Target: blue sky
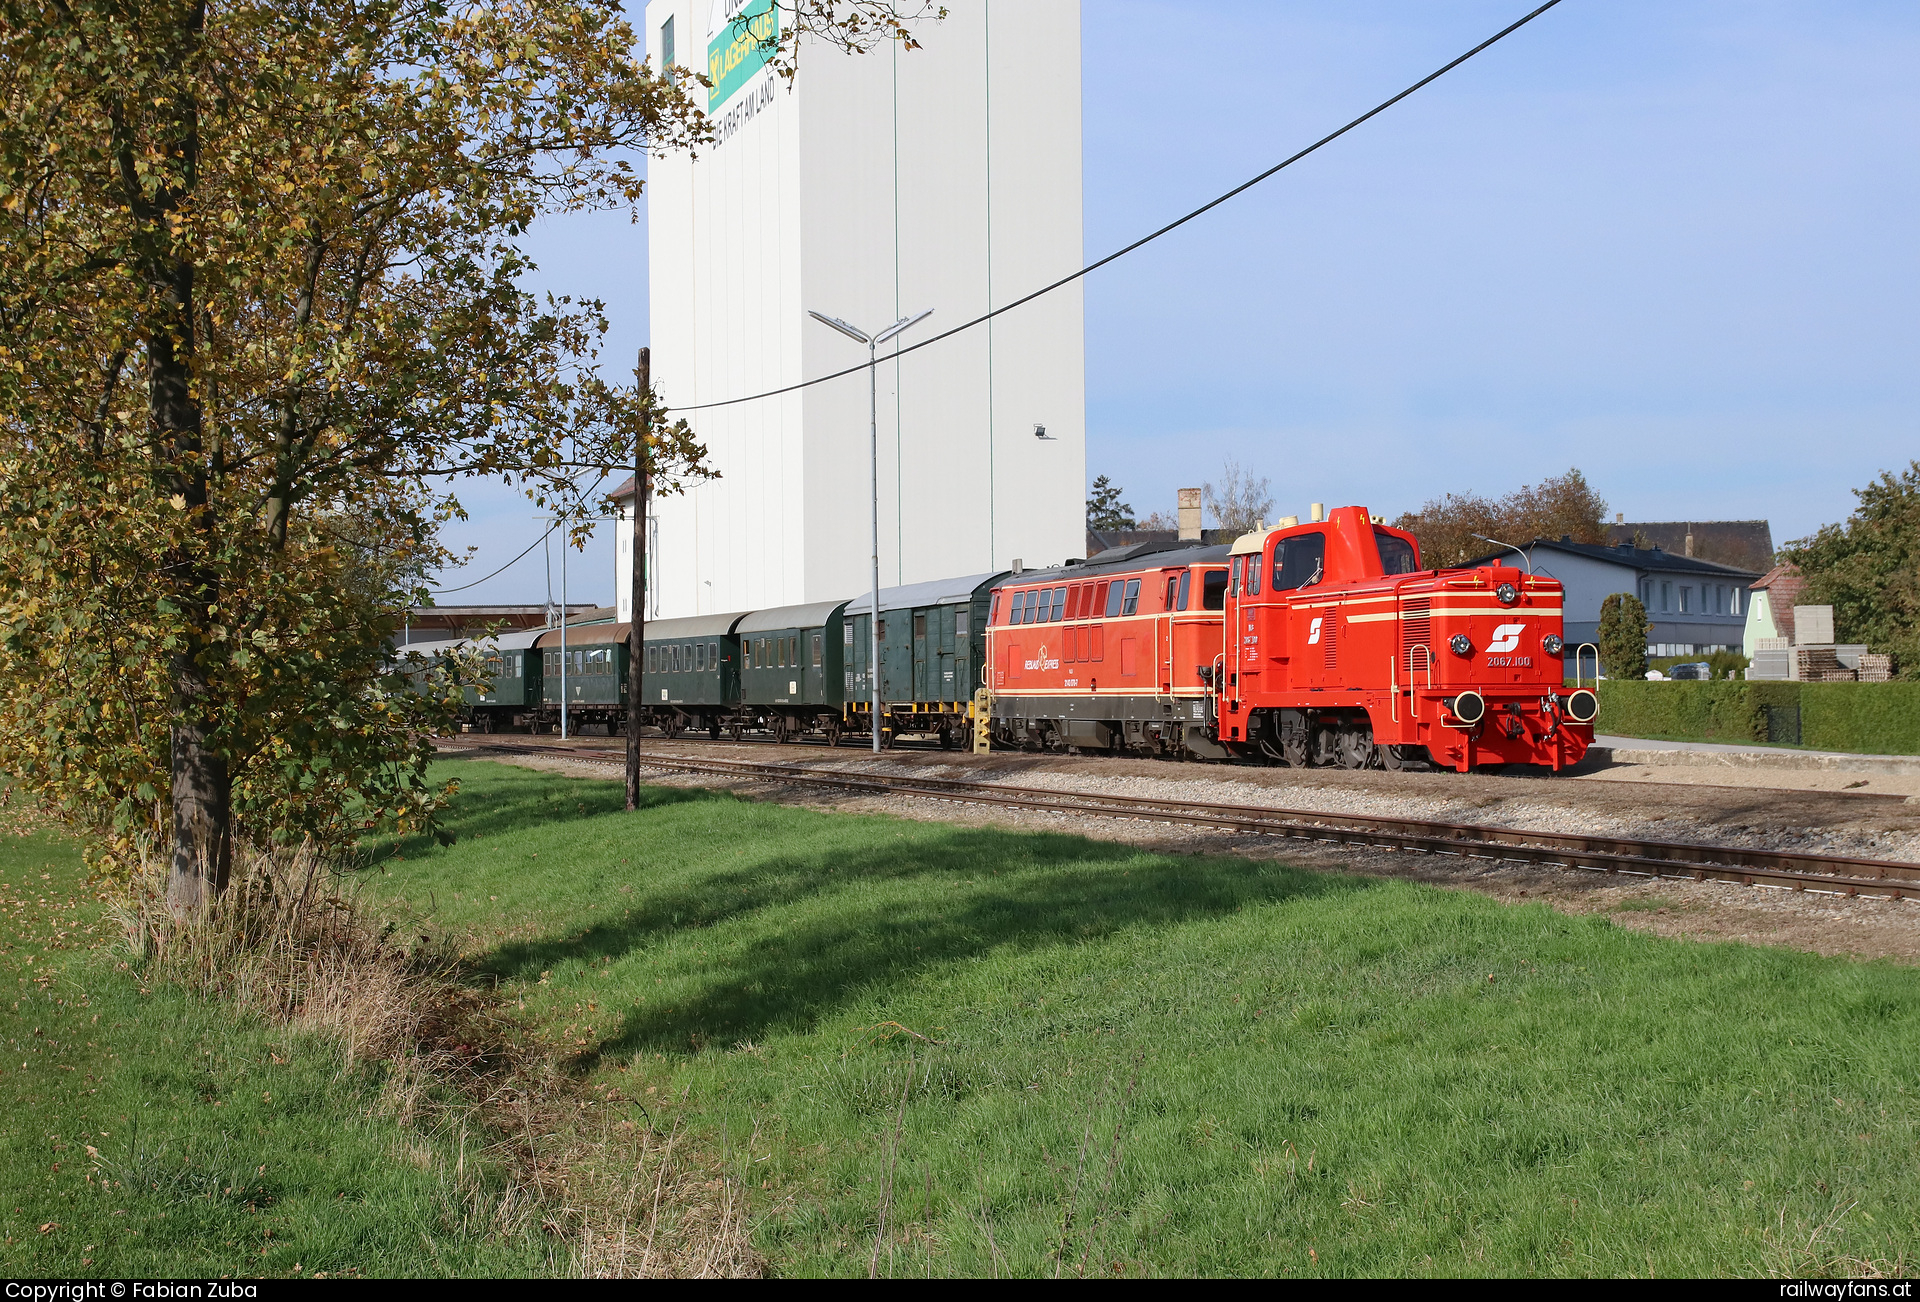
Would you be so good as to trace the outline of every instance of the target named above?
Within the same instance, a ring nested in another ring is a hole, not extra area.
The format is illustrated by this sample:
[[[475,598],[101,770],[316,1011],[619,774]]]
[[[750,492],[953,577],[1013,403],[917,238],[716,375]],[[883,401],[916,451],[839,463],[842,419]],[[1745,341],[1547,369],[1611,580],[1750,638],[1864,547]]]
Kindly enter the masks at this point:
[[[1171,508],[1174,488],[1214,473],[1228,455],[1271,481],[1281,514],[1320,500],[1395,514],[1449,490],[1500,493],[1577,465],[1628,520],[1769,518],[1778,543],[1848,514],[1852,488],[1920,454],[1920,77],[1920,5],[1739,0],[1567,0],[1527,28],[1295,168],[1090,279],[1087,292],[1088,467],[1122,485],[1135,509]],[[1527,3],[1413,0],[1084,0],[1085,248],[1092,259],[1276,162],[1509,23]],[[548,223],[534,233],[541,288],[603,297],[613,319],[608,368],[624,372],[646,335],[645,232],[622,213]],[[466,494],[475,518],[449,537],[478,547],[470,578],[490,572],[538,535],[531,507],[487,488]],[[541,601],[547,587],[538,552],[496,579],[446,600]],[[612,544],[599,539],[574,561],[575,599],[611,600]]]

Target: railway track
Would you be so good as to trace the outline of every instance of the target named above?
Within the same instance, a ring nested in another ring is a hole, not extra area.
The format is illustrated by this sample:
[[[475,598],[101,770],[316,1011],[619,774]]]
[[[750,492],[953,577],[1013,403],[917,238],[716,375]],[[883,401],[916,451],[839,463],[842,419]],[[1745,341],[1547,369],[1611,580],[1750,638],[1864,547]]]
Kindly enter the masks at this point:
[[[1417,853],[1452,855],[1621,875],[1719,881],[1836,895],[1920,899],[1920,865],[1834,856],[1580,834],[1555,833],[1421,819],[1347,815],[1323,812],[1064,791],[958,779],[819,770],[797,765],[689,756],[670,756],[644,750],[640,762],[648,769],[877,794],[900,795],[1043,812],[1101,816],[1203,827],[1226,832],[1274,836]],[[545,754],[588,762],[625,765],[624,751],[494,743],[471,746],[472,750],[516,754]]]

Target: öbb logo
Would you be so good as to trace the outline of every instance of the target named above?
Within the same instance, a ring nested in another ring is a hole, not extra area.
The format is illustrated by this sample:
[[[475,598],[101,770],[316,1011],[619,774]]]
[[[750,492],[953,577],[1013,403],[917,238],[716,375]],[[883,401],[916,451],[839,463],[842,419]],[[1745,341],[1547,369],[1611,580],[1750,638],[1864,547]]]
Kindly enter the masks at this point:
[[[1498,626],[1494,631],[1493,640],[1487,647],[1488,653],[1506,653],[1514,651],[1518,645],[1520,636],[1526,627],[1525,623],[1510,623]]]

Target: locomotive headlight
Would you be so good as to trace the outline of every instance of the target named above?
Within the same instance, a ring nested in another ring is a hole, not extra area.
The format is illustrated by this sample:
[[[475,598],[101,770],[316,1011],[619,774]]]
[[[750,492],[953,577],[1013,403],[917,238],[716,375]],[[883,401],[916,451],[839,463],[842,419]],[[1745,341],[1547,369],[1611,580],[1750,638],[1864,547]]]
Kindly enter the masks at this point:
[[[1542,640],[1542,646],[1545,653],[1551,656],[1559,656],[1562,652],[1564,645],[1563,639],[1558,634],[1549,634]]]
[[[1501,583],[1495,590],[1495,595],[1498,601],[1505,605],[1513,605],[1517,600],[1519,595],[1515,586],[1509,583]]]
[[[1464,634],[1456,634],[1450,640],[1450,648],[1456,655],[1464,657],[1470,655],[1473,649],[1470,639]]]

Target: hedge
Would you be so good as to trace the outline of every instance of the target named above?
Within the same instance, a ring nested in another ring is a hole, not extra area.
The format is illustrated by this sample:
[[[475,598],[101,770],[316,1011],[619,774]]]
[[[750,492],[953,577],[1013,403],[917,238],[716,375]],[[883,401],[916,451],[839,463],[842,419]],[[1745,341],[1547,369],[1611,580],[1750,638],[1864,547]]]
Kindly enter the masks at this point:
[[[1723,681],[1600,681],[1600,713],[1595,727],[1602,733],[1633,737],[1666,737],[1729,743],[1764,742],[1767,738],[1766,706],[1800,708],[1801,745],[1815,749],[1877,754],[1920,754],[1920,682],[1862,683],[1818,683]]]

